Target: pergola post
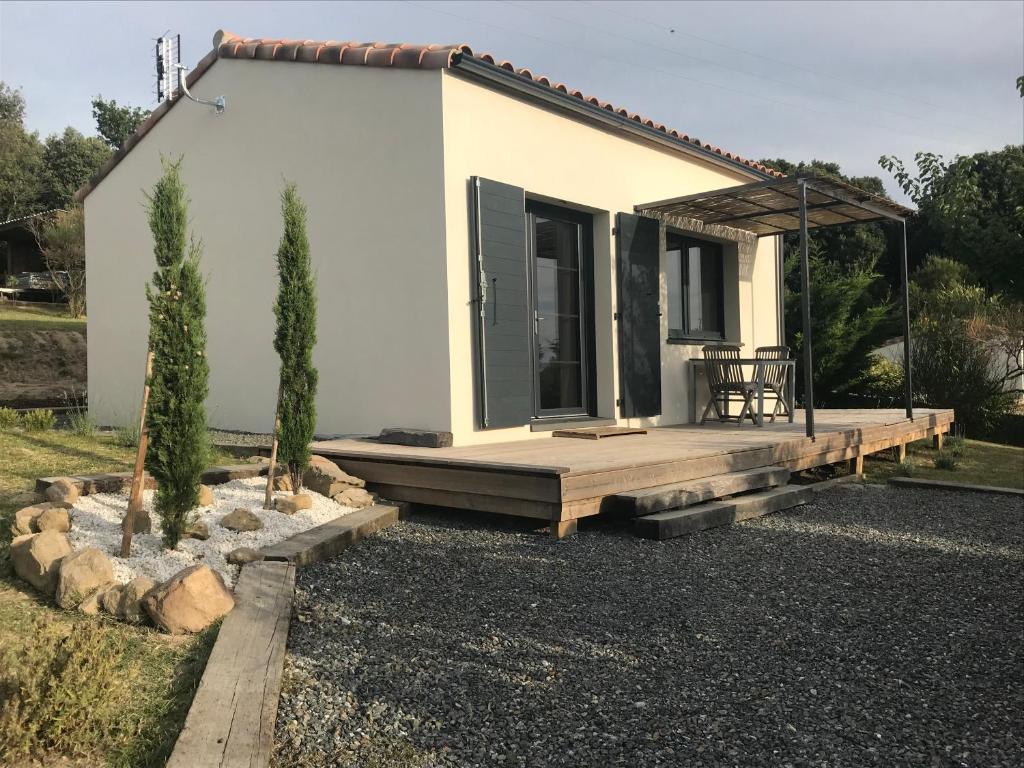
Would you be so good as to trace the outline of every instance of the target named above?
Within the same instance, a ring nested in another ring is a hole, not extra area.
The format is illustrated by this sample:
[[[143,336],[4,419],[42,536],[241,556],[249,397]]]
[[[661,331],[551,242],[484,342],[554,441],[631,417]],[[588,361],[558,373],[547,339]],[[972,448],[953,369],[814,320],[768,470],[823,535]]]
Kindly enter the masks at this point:
[[[906,415],[908,419],[913,420],[913,400],[911,358],[911,341],[909,295],[909,281],[907,255],[906,223],[904,219],[900,225],[899,241],[900,249],[900,263],[902,287],[903,329],[903,353]]]
[[[805,181],[801,178],[798,182],[799,215],[801,282],[801,300],[803,332],[804,373],[805,427],[806,435],[813,440],[815,436],[812,371],[813,365],[811,320],[808,229],[807,222],[807,190]]]

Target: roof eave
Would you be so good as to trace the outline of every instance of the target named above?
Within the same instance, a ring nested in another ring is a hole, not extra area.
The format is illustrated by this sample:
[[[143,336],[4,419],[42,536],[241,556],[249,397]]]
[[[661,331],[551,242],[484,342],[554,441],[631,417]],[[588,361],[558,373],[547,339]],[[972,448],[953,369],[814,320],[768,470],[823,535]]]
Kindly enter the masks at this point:
[[[766,173],[739,160],[735,160],[691,141],[671,134],[569,94],[522,76],[517,73],[474,57],[458,55],[453,58],[449,71],[482,81],[501,90],[511,91],[530,100],[538,101],[619,132],[623,132],[699,158],[705,161],[755,179],[766,180],[775,178],[772,174]]]

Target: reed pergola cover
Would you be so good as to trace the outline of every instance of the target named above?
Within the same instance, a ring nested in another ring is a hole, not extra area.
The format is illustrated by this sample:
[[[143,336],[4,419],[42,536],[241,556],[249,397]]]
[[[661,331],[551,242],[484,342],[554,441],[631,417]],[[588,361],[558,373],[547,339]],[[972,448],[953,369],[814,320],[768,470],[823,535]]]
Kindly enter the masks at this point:
[[[814,438],[810,287],[808,249],[808,231],[818,228],[875,222],[883,219],[897,222],[901,228],[900,238],[904,343],[905,396],[907,418],[913,419],[910,355],[910,335],[906,233],[906,219],[913,211],[888,199],[835,179],[812,175],[798,175],[779,178],[637,205],[634,210],[645,215],[686,218],[708,225],[723,226],[745,231],[760,237],[800,233],[801,278],[806,434]]]

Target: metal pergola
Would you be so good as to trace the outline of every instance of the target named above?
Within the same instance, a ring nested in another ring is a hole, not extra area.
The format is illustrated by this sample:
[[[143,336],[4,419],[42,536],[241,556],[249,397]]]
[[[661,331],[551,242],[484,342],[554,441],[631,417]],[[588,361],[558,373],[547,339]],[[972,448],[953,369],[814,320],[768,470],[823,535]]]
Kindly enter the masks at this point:
[[[810,229],[872,222],[885,219],[897,222],[900,227],[900,259],[904,337],[905,404],[907,418],[913,420],[908,274],[906,240],[906,219],[913,211],[884,197],[870,193],[836,179],[812,175],[797,175],[784,177],[659,201],[635,206],[636,212],[657,217],[677,217],[695,220],[705,225],[716,225],[738,229],[761,237],[800,232],[800,249],[806,434],[813,439],[815,435],[814,424],[810,283],[808,251],[808,233]]]

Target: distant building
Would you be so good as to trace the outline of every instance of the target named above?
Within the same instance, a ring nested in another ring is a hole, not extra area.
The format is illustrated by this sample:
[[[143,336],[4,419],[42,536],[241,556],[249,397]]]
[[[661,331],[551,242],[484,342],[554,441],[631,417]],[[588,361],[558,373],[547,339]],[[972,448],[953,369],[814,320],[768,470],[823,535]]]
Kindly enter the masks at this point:
[[[13,219],[0,223],[0,282],[5,281],[7,276],[16,276],[23,273],[45,272],[46,268],[38,243],[31,229],[31,224],[43,216],[55,211],[46,211]]]

